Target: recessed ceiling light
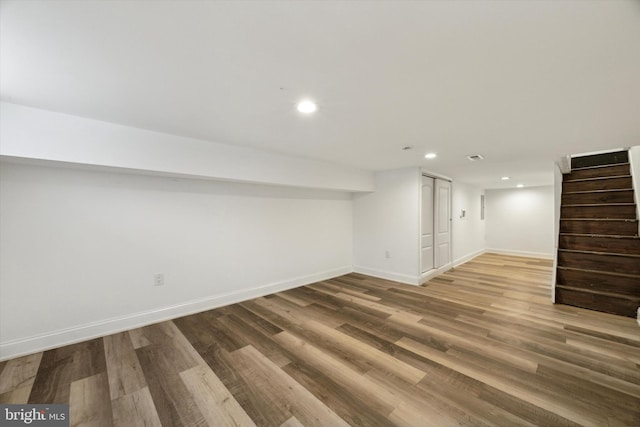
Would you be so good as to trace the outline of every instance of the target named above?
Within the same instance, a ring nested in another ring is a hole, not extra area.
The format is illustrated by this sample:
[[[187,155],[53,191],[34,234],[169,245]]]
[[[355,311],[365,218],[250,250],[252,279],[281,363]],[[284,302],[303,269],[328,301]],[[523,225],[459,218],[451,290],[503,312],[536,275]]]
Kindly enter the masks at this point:
[[[316,103],[310,100],[306,99],[301,101],[297,104],[297,110],[302,113],[306,114],[310,114],[316,111],[317,107]]]
[[[523,188],[524,186],[524,184],[519,184],[518,183],[517,188]]]
[[[500,178],[502,179],[501,180],[505,181],[510,179],[510,177],[508,176],[504,176]]]
[[[437,154],[435,153],[427,153],[425,156],[426,159],[433,159],[437,157]]]

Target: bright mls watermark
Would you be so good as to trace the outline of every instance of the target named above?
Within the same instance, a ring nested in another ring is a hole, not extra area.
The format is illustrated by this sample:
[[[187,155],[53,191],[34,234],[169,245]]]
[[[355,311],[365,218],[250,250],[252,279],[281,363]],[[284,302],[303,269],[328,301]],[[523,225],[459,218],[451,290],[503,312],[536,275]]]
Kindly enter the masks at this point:
[[[26,404],[22,405],[14,404],[0,404],[0,426],[27,426],[50,427],[69,427],[69,405],[59,404]]]

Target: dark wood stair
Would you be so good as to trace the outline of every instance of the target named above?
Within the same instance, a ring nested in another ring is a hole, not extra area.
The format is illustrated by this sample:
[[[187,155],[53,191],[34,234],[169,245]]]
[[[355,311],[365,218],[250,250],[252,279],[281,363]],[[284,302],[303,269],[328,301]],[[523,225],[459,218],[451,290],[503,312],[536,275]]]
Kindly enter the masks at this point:
[[[617,203],[608,205],[598,204],[582,204],[566,205],[561,207],[561,216],[565,218],[570,218],[583,219],[587,218],[598,219],[629,219],[634,220],[636,214],[635,210],[636,208],[634,203]]]
[[[630,291],[637,282],[637,276],[635,275],[612,272],[604,272],[579,268],[563,267],[558,267],[558,281],[565,283],[570,283],[571,288],[585,289],[609,293],[633,296]]]
[[[556,302],[635,318],[640,302],[640,238],[638,234],[638,218],[627,151],[616,152],[572,158],[572,172],[563,176],[559,244],[555,294]]]
[[[559,249],[569,249],[585,251],[602,252],[616,253],[621,254],[640,253],[640,238],[636,236],[602,235],[578,234],[571,234],[565,233],[560,235],[559,244]]]
[[[584,234],[603,235],[635,235],[638,230],[638,221],[625,219],[595,219],[573,218],[561,218],[560,225],[560,233]]]
[[[624,189],[620,190],[607,190],[585,191],[576,191],[568,193],[562,192],[562,205],[568,205],[591,204],[607,205],[611,203],[634,203],[633,196],[633,190],[631,189],[627,190]]]
[[[573,169],[570,174],[566,174],[563,182],[569,182],[575,180],[590,178],[596,178],[606,176],[623,176],[630,175],[630,167],[629,163],[624,163],[620,164],[595,166],[584,168]]]
[[[619,271],[635,275],[640,275],[640,255],[632,255],[615,253],[584,251],[560,249],[558,253],[558,263],[566,267],[580,268],[589,270],[602,271]]]
[[[562,197],[562,204],[598,204],[621,203],[634,203],[634,195],[632,189],[617,189],[615,190],[580,191],[570,192],[563,192]]]
[[[594,190],[608,190],[627,189],[632,187],[631,176],[616,176],[612,177],[604,177],[590,178],[568,181],[563,181],[563,192],[593,191]]]
[[[571,160],[571,165],[572,171],[586,168],[612,165],[629,163],[627,150],[622,150],[624,151],[610,152],[592,155],[573,157]]]

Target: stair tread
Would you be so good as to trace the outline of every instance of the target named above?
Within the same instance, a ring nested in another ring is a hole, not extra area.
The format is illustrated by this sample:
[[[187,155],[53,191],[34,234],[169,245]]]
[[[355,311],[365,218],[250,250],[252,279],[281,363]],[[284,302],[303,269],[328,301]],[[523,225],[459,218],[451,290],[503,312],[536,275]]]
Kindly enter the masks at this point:
[[[562,236],[572,236],[589,237],[602,238],[623,239],[640,240],[640,236],[636,235],[616,235],[598,234],[594,234],[566,233],[559,233],[561,237]]]
[[[628,165],[630,163],[628,162],[619,162],[621,163],[616,163],[600,165],[588,166],[589,167],[572,168],[571,170],[572,172],[576,171],[593,169],[609,167],[614,166],[624,165]]]
[[[574,191],[570,192],[563,192],[564,195],[573,194],[597,193],[612,192],[631,191],[634,189],[630,187],[629,188],[615,189],[611,189],[591,190]]]
[[[598,255],[608,255],[621,257],[625,257],[640,258],[640,254],[615,253],[613,252],[592,251],[588,250],[566,249],[565,249],[558,249],[558,250],[563,252],[580,253]]]
[[[631,222],[636,222],[638,221],[637,217],[635,218],[620,218],[611,216],[609,217],[598,217],[596,218],[587,216],[579,217],[567,217],[561,216],[560,219],[564,221],[565,220],[573,221],[577,220],[600,221],[608,221],[619,220]]]
[[[565,191],[563,191],[561,202],[563,204],[590,203],[634,203],[634,194],[632,190],[617,191],[615,190],[608,190],[606,191],[594,191],[569,194]]]
[[[606,207],[615,206],[619,207],[624,206],[635,206],[635,203],[589,203],[585,204],[565,204],[561,206],[564,207]]]
[[[631,174],[631,165],[628,163],[620,163],[616,164],[600,165],[596,167],[576,168],[562,174],[564,178],[571,180],[572,179],[577,179],[593,177],[600,177]]]
[[[621,220],[625,220],[629,222],[637,222],[637,216],[636,218],[632,218],[628,217],[626,218],[612,217],[614,216],[606,217],[600,217],[596,218],[587,216],[586,215],[582,217],[563,217],[561,216],[560,220],[571,220],[569,221],[578,220],[603,221]]]
[[[630,278],[636,278],[640,280],[640,275],[616,272],[597,270],[588,269],[576,267],[571,267],[559,265],[557,267],[558,269],[578,271],[601,274],[612,276]]]
[[[569,179],[563,180],[565,182],[582,182],[589,181],[606,180],[613,179],[626,178],[630,178],[631,176],[630,174],[626,174],[624,175],[600,176],[596,177],[583,178]],[[568,174],[563,175],[567,177]]]
[[[580,221],[610,221],[629,222],[635,222],[639,221],[637,219],[621,218],[577,218],[571,217],[569,218],[561,218],[561,220]]]
[[[564,285],[556,284],[556,288],[571,290],[571,291],[584,293],[589,294],[601,295],[610,297],[617,298],[634,301],[639,300],[640,302],[640,295],[632,296],[634,295],[628,295],[610,292],[600,291],[590,289],[580,288]]]

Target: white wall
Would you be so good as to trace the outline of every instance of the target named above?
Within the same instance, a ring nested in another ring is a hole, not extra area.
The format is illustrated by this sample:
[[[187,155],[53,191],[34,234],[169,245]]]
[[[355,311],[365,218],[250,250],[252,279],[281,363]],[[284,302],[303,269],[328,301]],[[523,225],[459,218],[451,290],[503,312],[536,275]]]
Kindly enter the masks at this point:
[[[0,166],[0,359],[126,329],[355,271],[412,284],[420,284],[420,168],[376,172],[374,192],[351,195],[345,191],[361,192],[374,190],[374,174],[336,165],[179,137],[1,102]],[[488,248],[514,253],[549,256],[553,251],[553,187],[486,192],[486,221],[480,220],[480,188],[456,182],[452,186],[452,215],[453,263],[460,264]],[[160,272],[166,275],[166,286],[153,288],[153,275]],[[228,181],[283,185],[288,187],[234,183]]]
[[[481,196],[485,191],[472,185],[453,181],[452,186],[452,230],[453,252],[453,263],[454,267],[463,263],[484,252],[486,246],[485,241],[485,221],[481,219]],[[466,211],[465,217],[461,218],[462,209]]]
[[[218,179],[222,180],[351,191],[373,191],[373,172],[324,162],[292,157],[245,147],[241,147],[156,132],[3,102],[0,105],[0,155],[17,158],[45,160],[125,169],[171,175]]]
[[[349,193],[86,171],[1,162],[0,170],[0,359],[145,324],[350,272],[352,267],[352,202]],[[153,274],[163,272],[167,283],[161,287],[153,287]]]
[[[486,220],[486,242],[488,251],[516,254],[528,256],[536,256],[552,258],[554,250],[554,201],[555,195],[553,186],[544,186],[518,189],[486,190],[485,216]]]
[[[558,256],[560,226],[561,210],[562,194],[563,172],[563,167],[561,163],[554,163],[554,219],[553,223],[554,227],[553,232],[553,239],[554,243],[553,252],[553,268],[551,284],[551,295],[550,295],[552,302],[555,302],[555,292]],[[570,167],[567,172],[570,172]]]
[[[354,195],[354,270],[363,273],[411,284],[421,283],[420,260],[420,232],[421,170],[414,168],[376,172],[376,191],[372,193]],[[452,229],[453,265],[465,262],[484,251],[485,247],[485,221],[480,219],[480,198],[484,191],[470,184],[452,182]],[[460,218],[460,210],[466,210],[466,218]],[[388,250],[390,257],[385,257]]]
[[[353,213],[354,271],[411,284],[419,284],[420,229],[419,213],[420,199],[420,170],[415,168],[376,172],[375,177],[375,192],[354,195],[353,204]],[[388,251],[389,257],[385,257]]]

